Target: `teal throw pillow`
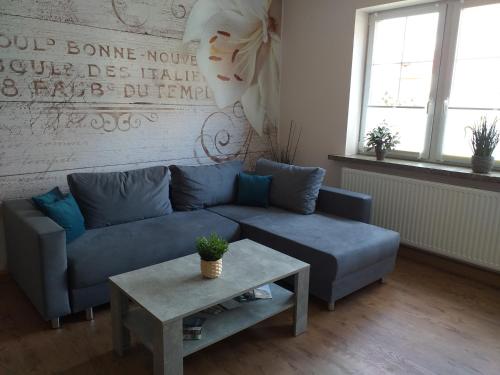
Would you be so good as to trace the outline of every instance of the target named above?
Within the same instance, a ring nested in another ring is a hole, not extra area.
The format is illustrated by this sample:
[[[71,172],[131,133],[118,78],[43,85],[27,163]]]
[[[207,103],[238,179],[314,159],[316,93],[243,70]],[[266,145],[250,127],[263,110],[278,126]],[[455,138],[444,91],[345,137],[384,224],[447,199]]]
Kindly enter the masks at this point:
[[[240,173],[238,176],[238,185],[237,204],[242,205],[264,207],[269,207],[269,194],[272,180],[272,176],[264,176],[252,175],[244,173]]]
[[[63,194],[58,187],[55,187],[55,188],[48,192],[44,194],[36,196],[32,198],[33,203],[43,212],[45,213],[45,205],[53,203],[64,198]]]
[[[84,218],[75,200],[71,194],[68,195],[57,201],[50,203],[44,205],[46,215],[66,230],[66,241],[68,244],[80,236],[85,232]]]

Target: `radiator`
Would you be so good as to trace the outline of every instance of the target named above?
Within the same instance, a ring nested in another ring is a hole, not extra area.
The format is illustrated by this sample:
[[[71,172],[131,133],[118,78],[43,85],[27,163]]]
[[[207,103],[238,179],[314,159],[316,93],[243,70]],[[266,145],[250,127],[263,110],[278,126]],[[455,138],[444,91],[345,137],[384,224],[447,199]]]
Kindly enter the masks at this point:
[[[450,185],[344,168],[342,172],[342,188],[371,195],[373,199],[372,224],[395,230],[401,234],[401,243],[498,271],[500,271],[500,193],[460,187]]]

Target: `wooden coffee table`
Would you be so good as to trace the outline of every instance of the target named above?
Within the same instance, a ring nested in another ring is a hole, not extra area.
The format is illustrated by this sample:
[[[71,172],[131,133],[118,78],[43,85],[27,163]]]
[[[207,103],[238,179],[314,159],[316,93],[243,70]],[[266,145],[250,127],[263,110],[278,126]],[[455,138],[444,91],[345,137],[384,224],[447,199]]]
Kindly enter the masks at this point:
[[[203,278],[200,273],[199,256],[195,254],[109,278],[110,280],[113,344],[115,352],[121,356],[130,345],[130,333],[135,334],[154,354],[154,374],[183,374],[183,357],[184,357],[273,316],[293,307],[294,312],[293,334],[298,335],[304,332],[307,326],[309,271],[309,265],[296,259],[247,239],[230,244],[230,249],[223,259],[223,273],[220,278],[211,280]],[[203,335],[201,340],[183,341],[183,319],[205,309],[231,299],[264,284],[270,284],[273,298],[245,303],[240,307],[211,316],[203,325]],[[273,283],[289,276],[294,276],[295,294]]]

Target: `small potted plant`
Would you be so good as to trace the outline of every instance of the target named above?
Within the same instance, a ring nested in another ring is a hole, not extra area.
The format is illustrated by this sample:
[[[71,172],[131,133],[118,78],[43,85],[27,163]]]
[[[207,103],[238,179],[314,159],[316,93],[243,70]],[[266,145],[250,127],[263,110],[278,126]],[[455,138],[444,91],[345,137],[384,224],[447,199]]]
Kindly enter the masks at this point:
[[[384,160],[387,152],[393,150],[398,143],[399,145],[399,134],[397,133],[393,134],[387,125],[385,121],[382,124],[368,132],[366,137],[367,143],[367,150],[370,151],[375,150],[377,160]]]
[[[476,173],[488,174],[492,170],[494,163],[493,153],[500,140],[500,130],[496,129],[497,119],[495,118],[491,124],[488,124],[487,118],[482,116],[478,124],[468,128],[472,133],[471,144],[473,152],[473,155],[471,159],[472,170]]]
[[[197,250],[201,258],[200,269],[201,267],[201,272],[204,277],[212,279],[217,278],[222,274],[222,257],[228,250],[228,242],[224,239],[214,233],[207,237],[198,238],[196,242]]]

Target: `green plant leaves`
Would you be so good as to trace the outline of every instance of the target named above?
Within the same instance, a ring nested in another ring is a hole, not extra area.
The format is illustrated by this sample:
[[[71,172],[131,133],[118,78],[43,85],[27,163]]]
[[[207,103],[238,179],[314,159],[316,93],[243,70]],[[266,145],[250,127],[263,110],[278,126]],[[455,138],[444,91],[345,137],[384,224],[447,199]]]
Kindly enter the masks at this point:
[[[477,124],[468,127],[465,129],[470,129],[472,133],[471,144],[474,154],[474,156],[491,157],[494,151],[500,140],[500,130],[497,130],[496,126],[497,122],[497,118],[494,119],[490,125],[488,125],[488,121],[486,116],[482,116]]]
[[[215,233],[214,233],[207,237],[201,237],[196,240],[196,245],[198,253],[203,260],[208,261],[216,261],[222,258],[224,254],[228,251],[228,242],[223,238],[219,236]]]
[[[387,125],[384,120],[383,123],[369,132],[368,132],[366,137],[367,143],[367,147],[368,151],[375,149],[385,150],[389,151],[394,149],[396,145],[400,143],[399,139],[399,135],[397,132],[393,134]]]

